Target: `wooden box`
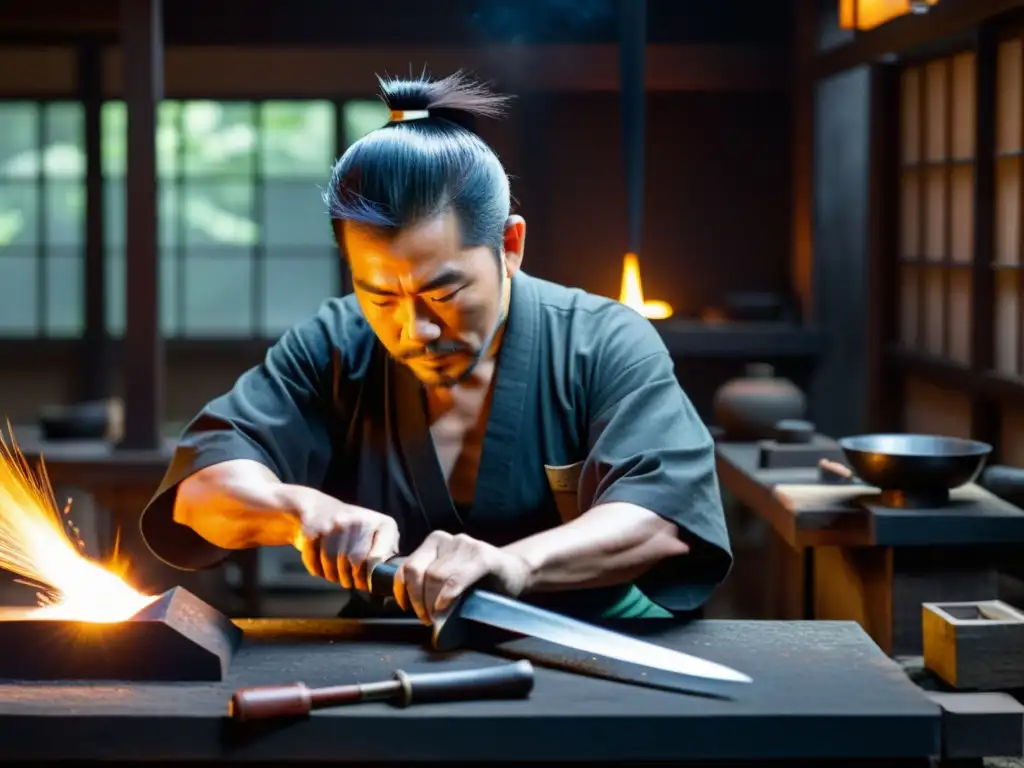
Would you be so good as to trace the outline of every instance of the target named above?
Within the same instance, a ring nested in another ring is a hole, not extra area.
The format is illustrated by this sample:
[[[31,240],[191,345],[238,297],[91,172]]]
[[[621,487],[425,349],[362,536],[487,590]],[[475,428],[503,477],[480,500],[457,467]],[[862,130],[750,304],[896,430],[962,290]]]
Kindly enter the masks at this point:
[[[1024,614],[1000,600],[970,602],[926,603],[922,606],[923,653],[925,666],[955,689],[985,691],[1024,688]]]

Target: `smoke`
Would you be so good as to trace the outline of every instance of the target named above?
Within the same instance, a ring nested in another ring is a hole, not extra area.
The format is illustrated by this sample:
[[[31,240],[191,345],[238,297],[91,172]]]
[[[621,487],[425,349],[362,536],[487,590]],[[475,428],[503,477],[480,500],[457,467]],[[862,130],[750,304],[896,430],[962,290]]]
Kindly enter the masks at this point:
[[[553,42],[609,42],[614,39],[617,16],[615,0],[478,0],[469,20],[470,27],[483,41],[495,43],[522,44]]]

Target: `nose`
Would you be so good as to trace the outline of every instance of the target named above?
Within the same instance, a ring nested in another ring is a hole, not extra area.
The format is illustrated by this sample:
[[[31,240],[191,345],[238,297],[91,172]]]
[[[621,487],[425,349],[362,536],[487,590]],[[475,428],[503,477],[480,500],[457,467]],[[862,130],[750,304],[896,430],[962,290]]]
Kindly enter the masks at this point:
[[[418,345],[427,344],[439,338],[441,334],[441,328],[419,304],[415,299],[410,298],[402,303],[400,311],[401,315],[400,320],[403,337],[406,342]]]

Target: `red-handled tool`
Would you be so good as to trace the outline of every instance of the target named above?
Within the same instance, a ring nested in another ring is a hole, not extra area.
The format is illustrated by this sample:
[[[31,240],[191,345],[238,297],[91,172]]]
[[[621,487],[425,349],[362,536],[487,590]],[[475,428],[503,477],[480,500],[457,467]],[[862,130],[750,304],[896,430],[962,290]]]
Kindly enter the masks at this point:
[[[534,676],[533,668],[529,661],[522,660],[514,663],[478,669],[416,674],[409,674],[398,669],[391,680],[371,683],[311,688],[300,682],[284,685],[241,688],[235,692],[229,703],[229,716],[238,721],[305,716],[315,709],[372,701],[387,701],[404,707],[414,703],[526,698],[533,688]]]

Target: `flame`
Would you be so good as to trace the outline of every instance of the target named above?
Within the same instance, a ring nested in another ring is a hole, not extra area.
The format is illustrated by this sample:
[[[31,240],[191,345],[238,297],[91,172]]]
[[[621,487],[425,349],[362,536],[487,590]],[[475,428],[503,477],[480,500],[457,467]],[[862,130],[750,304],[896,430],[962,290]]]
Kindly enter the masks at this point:
[[[33,472],[11,435],[10,448],[0,433],[0,568],[18,575],[21,583],[36,587],[39,607],[30,612],[32,618],[60,619],[100,623],[124,621],[156,599],[136,591],[123,580],[128,568],[118,564],[116,553],[108,568],[90,559],[79,550],[83,545],[77,528],[66,517],[70,510],[70,502],[60,514],[44,466]],[[74,542],[69,535],[68,528],[75,535]]]
[[[665,319],[672,316],[674,310],[668,303],[656,300],[645,300],[643,294],[638,257],[632,253],[627,253],[624,258],[621,287],[619,301],[633,309],[648,319]]]

